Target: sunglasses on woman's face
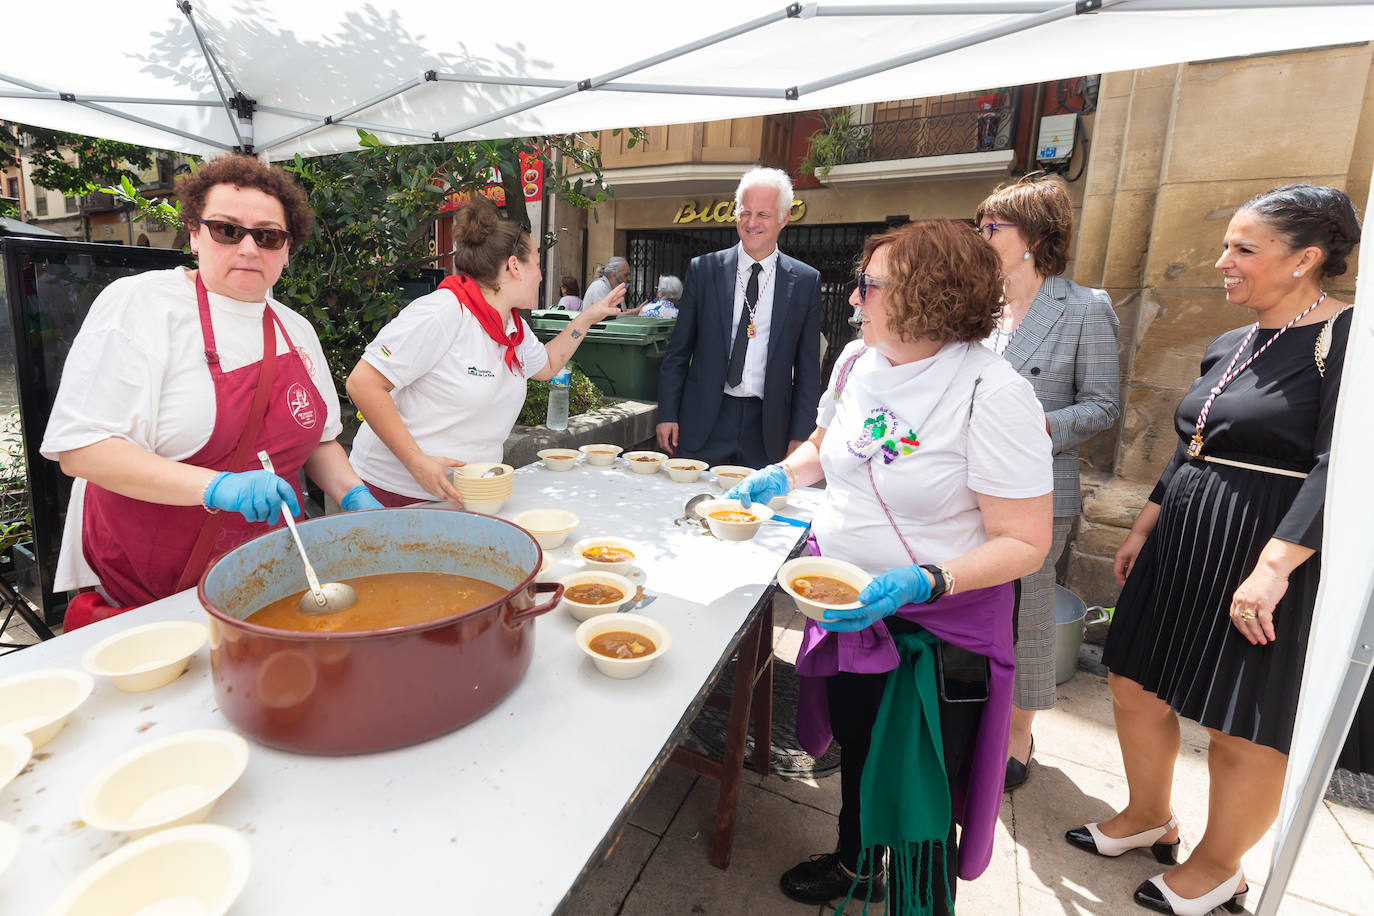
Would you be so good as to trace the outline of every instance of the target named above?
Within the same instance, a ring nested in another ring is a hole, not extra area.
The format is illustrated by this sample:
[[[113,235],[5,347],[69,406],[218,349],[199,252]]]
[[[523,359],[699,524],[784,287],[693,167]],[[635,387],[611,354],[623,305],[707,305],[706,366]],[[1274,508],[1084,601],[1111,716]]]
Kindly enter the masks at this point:
[[[860,270],[856,275],[856,282],[859,298],[861,304],[865,302],[870,288],[883,288],[889,285],[888,281],[879,279],[871,276]]]
[[[246,235],[251,235],[258,248],[265,250],[278,250],[290,240],[291,234],[284,230],[268,228],[250,228],[220,220],[208,220],[203,218],[198,221],[207,227],[211,239],[219,243],[229,245],[238,245]]]

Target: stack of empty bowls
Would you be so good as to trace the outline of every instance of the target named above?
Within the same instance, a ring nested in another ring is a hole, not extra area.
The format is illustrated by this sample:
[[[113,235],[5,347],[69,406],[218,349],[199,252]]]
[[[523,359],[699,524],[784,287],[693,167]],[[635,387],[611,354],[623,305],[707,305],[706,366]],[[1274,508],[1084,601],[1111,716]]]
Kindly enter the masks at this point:
[[[514,467],[505,464],[489,462],[475,462],[454,469],[453,481],[463,501],[464,507],[470,511],[494,515],[512,494],[514,481]]]

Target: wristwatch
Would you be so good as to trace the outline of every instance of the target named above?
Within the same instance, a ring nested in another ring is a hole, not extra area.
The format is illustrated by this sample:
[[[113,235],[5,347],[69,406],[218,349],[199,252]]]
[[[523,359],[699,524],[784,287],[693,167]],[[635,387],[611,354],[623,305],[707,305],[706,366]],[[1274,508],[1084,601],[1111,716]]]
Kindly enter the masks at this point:
[[[922,564],[920,568],[929,573],[933,581],[930,596],[922,603],[931,604],[943,595],[953,593],[955,579],[948,567],[929,564]]]

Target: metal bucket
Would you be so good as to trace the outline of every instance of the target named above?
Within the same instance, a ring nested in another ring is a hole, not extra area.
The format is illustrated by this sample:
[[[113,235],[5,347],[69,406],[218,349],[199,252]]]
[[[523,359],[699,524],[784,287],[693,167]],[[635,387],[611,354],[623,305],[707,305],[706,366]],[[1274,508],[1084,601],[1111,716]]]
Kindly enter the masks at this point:
[[[1082,599],[1063,586],[1055,585],[1055,670],[1056,684],[1061,684],[1072,678],[1077,670],[1079,653],[1086,625],[1107,621],[1109,616],[1102,606],[1088,607]]]

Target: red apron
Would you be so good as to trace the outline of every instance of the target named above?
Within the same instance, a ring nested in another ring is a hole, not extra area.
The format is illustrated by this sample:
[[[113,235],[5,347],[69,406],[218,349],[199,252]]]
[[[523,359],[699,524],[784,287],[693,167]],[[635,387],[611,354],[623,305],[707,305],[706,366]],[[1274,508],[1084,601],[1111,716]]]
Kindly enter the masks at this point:
[[[106,594],[122,607],[113,608],[98,600],[98,593],[84,593],[71,603],[64,626],[67,631],[176,593],[186,574],[193,583],[214,558],[272,527],[262,523],[251,523],[236,512],[227,512],[206,561],[195,571],[187,568],[195,542],[206,521],[207,510],[201,506],[175,506],[130,499],[88,482],[83,505],[83,552]],[[290,482],[300,501],[298,472],[318,445],[327,410],[300,354],[272,309],[264,303],[263,324],[263,359],[275,361],[265,415],[249,455],[265,449],[271,456],[278,474]],[[227,372],[221,371],[205,288],[197,274],[196,287],[205,354],[215,391],[215,424],[207,444],[183,462],[215,470],[245,471],[257,467],[256,457],[250,457],[243,467],[229,467],[247,423],[262,367],[258,362]],[[274,324],[288,344],[287,358],[278,360]]]

